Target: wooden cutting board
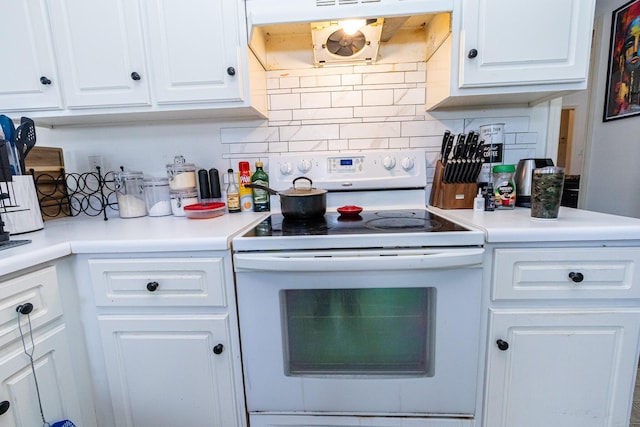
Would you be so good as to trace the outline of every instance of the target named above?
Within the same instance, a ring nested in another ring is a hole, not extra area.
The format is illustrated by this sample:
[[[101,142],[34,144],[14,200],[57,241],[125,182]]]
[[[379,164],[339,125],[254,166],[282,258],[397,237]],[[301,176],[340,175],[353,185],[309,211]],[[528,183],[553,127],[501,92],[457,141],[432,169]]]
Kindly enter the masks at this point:
[[[60,148],[35,146],[30,152],[25,161],[26,170],[33,174],[42,213],[44,220],[48,220],[61,217],[70,216],[69,202],[64,170],[64,161],[63,150]]]

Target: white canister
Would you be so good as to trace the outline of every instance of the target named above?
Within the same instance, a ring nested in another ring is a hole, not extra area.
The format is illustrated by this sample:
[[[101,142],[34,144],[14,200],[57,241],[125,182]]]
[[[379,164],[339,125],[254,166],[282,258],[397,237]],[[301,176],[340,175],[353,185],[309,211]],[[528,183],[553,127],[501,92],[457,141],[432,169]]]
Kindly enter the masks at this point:
[[[167,173],[171,190],[177,190],[192,189],[196,188],[196,168],[194,164],[190,163],[185,163],[185,160],[182,154],[174,157],[174,163],[166,165]]]
[[[131,218],[147,216],[147,209],[144,197],[143,183],[144,179],[142,172],[135,172],[123,171],[114,173],[114,179],[119,215],[122,218]]]
[[[197,190],[193,189],[188,190],[171,190],[171,209],[174,216],[185,216],[184,207],[185,206],[198,203],[198,197]]]
[[[172,215],[169,182],[168,178],[162,177],[157,178],[151,177],[144,180],[144,192],[145,200],[148,212],[148,215],[154,217]]]

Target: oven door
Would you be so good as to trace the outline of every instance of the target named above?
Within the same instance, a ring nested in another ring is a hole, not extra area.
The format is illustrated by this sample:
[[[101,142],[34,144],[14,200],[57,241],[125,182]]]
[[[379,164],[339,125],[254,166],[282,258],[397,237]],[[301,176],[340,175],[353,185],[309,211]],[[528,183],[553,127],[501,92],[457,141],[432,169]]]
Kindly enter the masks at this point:
[[[243,362],[248,410],[252,412],[281,412],[474,416],[478,367],[482,248],[446,249],[432,250],[381,250],[251,253],[234,254]]]

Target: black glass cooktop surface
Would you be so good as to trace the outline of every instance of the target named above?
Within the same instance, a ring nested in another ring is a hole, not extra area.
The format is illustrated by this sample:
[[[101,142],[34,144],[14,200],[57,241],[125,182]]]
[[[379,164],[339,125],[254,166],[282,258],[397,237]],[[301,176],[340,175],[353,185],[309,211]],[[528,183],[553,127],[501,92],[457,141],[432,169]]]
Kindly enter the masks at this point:
[[[243,237],[299,236],[340,235],[362,234],[417,233],[467,231],[469,230],[446,219],[425,210],[380,210],[371,212],[365,211],[355,215],[342,215],[336,212],[330,212],[319,218],[304,220],[295,220],[287,218],[280,214],[273,214],[268,218],[246,233]]]

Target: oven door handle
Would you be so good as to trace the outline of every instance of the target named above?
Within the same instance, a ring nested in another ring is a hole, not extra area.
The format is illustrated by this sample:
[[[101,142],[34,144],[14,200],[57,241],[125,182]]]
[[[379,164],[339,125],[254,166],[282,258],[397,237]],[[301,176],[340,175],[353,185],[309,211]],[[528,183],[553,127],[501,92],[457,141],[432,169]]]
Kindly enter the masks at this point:
[[[387,254],[371,255],[338,256],[326,254],[314,256],[291,253],[265,254],[252,254],[240,253],[234,255],[234,261],[235,271],[327,271],[416,270],[473,267],[479,267],[482,263],[484,250],[480,248],[472,248],[468,249],[457,249],[450,251],[426,251],[422,253],[399,253],[392,255]]]

